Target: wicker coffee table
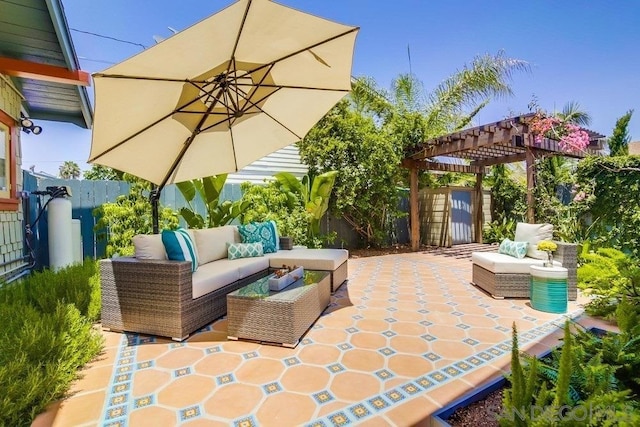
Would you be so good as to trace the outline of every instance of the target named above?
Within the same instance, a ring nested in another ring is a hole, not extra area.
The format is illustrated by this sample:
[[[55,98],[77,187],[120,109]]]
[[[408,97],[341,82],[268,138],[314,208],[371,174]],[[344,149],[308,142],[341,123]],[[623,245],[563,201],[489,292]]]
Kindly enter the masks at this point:
[[[269,291],[268,280],[270,276],[258,280],[227,295],[228,338],[232,340],[243,339],[259,341],[270,344],[276,344],[292,348],[296,346],[302,336],[313,324],[330,302],[331,285],[329,272],[309,270],[304,272],[304,277],[280,291]]]

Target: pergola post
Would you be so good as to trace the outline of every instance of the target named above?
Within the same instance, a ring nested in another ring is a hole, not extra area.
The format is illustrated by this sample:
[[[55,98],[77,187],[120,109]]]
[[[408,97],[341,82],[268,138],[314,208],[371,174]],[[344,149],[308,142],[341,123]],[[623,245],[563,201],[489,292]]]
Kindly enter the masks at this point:
[[[483,242],[483,227],[484,223],[483,210],[483,201],[484,203],[482,183],[485,174],[481,173],[476,174],[475,192],[476,196],[475,205],[475,242],[482,244]]]
[[[420,246],[420,230],[419,209],[418,202],[419,204],[418,183],[418,169],[413,164],[410,169],[410,215],[411,237],[411,241],[412,251],[418,251]]]
[[[525,160],[526,164],[527,190],[527,223],[535,223],[535,200],[534,196],[535,174],[535,159],[533,151],[530,147],[526,147],[526,156]]]

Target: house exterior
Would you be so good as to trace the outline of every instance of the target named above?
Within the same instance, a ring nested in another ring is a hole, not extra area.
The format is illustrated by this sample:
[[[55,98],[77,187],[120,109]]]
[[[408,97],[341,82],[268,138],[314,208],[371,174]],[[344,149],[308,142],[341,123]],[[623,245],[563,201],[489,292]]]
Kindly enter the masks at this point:
[[[23,2],[0,0],[0,281],[10,280],[21,275],[30,268],[30,259],[25,247],[24,206],[30,195],[23,193],[21,147],[21,131],[34,131],[27,126],[39,120],[68,122],[89,130],[92,124],[92,111],[86,87],[90,82],[90,75],[80,70],[79,62],[74,49],[61,0],[34,0]]]

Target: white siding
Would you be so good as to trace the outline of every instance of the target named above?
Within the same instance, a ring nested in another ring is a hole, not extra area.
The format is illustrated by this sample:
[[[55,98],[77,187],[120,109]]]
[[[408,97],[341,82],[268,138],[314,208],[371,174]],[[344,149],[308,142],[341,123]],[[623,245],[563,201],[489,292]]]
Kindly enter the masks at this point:
[[[230,174],[227,179],[226,183],[240,183],[248,181],[255,184],[263,184],[265,180],[272,180],[275,173],[282,172],[289,172],[300,178],[308,172],[308,167],[301,163],[299,151],[296,145],[290,145],[256,161],[234,174]]]

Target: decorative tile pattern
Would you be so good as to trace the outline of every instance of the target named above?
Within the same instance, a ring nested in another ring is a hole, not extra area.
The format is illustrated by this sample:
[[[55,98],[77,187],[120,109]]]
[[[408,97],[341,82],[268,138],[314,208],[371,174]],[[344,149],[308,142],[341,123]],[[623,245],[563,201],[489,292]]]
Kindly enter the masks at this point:
[[[316,393],[312,395],[312,396],[316,402],[320,404],[324,404],[335,399],[334,398],[329,391],[322,391],[322,392]]]
[[[201,415],[201,411],[199,406],[195,406],[191,407],[180,410],[180,421],[183,422],[187,421],[200,416]]]
[[[267,384],[263,386],[265,393],[270,394],[282,391],[282,388],[280,384],[276,382],[268,384]]]

